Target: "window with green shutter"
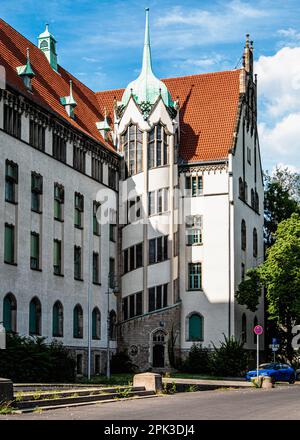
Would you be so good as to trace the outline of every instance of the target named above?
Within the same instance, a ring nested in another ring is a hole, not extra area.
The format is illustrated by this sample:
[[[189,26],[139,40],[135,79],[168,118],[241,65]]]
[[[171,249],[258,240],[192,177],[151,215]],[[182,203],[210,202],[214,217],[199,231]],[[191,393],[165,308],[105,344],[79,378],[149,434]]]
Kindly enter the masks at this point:
[[[63,274],[62,273],[61,254],[61,241],[57,240],[54,240],[54,247],[53,262],[54,274],[59,275]]]
[[[5,200],[8,202],[12,203],[16,203],[16,195],[17,191],[16,191],[18,180],[18,165],[12,161],[6,160],[6,164],[5,185]]]
[[[55,182],[54,187],[54,219],[61,221],[63,220],[63,213],[64,195],[64,187],[61,185]]]
[[[36,270],[40,269],[39,268],[39,234],[35,233],[36,232],[31,232],[31,252],[30,265],[31,269]]]
[[[96,306],[93,310],[92,315],[92,339],[100,339],[101,329],[101,317],[99,309]]]
[[[16,300],[13,294],[12,293],[8,293],[4,298],[3,303],[3,324],[5,328],[6,332],[15,332],[16,330],[16,311],[17,309]]]
[[[77,304],[74,309],[73,312],[73,337],[76,338],[83,338],[83,314],[82,307],[78,304]]]
[[[56,337],[63,337],[63,307],[60,301],[56,301],[53,307],[53,336]]]
[[[32,171],[31,176],[31,210],[38,213],[41,213],[42,209],[41,208],[41,198],[43,190],[43,180],[42,176]]]
[[[83,227],[82,226],[82,215],[84,208],[84,199],[83,195],[79,194],[80,193],[75,193],[75,200],[74,219],[74,225],[79,228]]]
[[[188,321],[189,329],[189,341],[202,341],[203,339],[203,317],[198,314],[192,314],[189,318],[189,323]]]
[[[4,259],[5,263],[14,264],[15,262],[15,228],[14,226],[9,224],[5,224],[5,228],[4,247]]]
[[[29,308],[29,334],[32,335],[41,335],[41,304],[38,298],[37,299],[36,297],[31,300]]]
[[[198,290],[202,288],[201,269],[201,263],[189,263],[189,271],[188,275],[189,279],[189,287],[188,285],[189,290]]]

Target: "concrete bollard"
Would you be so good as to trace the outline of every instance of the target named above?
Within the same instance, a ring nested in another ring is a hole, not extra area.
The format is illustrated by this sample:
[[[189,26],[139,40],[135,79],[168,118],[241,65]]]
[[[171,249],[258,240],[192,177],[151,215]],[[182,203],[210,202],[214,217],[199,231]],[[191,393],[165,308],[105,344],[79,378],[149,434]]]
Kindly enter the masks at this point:
[[[263,379],[262,384],[262,388],[269,389],[274,388],[274,384],[272,382],[272,378],[268,376],[264,376]]]
[[[14,400],[13,399],[13,385],[12,381],[8,379],[0,378],[0,403],[1,403]]]
[[[146,392],[147,391],[154,391],[155,393],[163,391],[162,390],[162,376],[156,373],[152,373],[148,372],[150,373],[142,373],[134,375],[133,380],[133,386],[136,387],[145,387]]]

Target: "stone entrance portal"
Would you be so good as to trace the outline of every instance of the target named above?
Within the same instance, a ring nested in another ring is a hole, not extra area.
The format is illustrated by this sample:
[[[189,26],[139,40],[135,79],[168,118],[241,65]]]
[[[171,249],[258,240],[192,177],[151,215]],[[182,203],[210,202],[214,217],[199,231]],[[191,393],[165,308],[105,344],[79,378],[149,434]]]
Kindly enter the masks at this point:
[[[153,334],[152,347],[153,352],[152,355],[152,364],[154,368],[164,368],[165,366],[165,346],[166,342],[165,340],[166,336],[164,332],[162,330],[158,330]]]

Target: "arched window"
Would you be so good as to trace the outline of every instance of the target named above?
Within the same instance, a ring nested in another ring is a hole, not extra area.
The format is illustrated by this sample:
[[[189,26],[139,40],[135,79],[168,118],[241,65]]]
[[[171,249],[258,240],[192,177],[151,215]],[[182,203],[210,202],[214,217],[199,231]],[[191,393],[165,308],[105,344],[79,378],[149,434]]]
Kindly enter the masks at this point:
[[[7,332],[16,332],[16,322],[17,304],[15,296],[11,293],[9,293],[4,297],[3,304],[3,324]]]
[[[153,338],[152,336],[153,342],[157,342],[164,343],[165,341],[165,335],[164,331],[160,330],[157,330],[157,331],[153,333]]]
[[[242,342],[245,343],[246,343],[247,339],[247,322],[246,315],[247,314],[243,313],[242,318]]]
[[[255,316],[253,322],[253,328],[257,326],[258,324],[258,320],[257,316]],[[255,345],[257,342],[257,336],[253,331],[253,339],[254,337],[253,341]]]
[[[131,124],[127,129],[125,133],[121,137],[121,142],[124,156],[125,168],[125,178],[138,173],[143,170],[143,151],[142,144],[143,132],[138,129],[137,125]]]
[[[83,311],[81,305],[77,304],[74,308],[73,313],[73,337],[76,338],[83,338]]]
[[[255,227],[253,230],[253,257],[257,258],[258,243],[257,230]]]
[[[244,219],[243,219],[241,223],[241,246],[242,250],[246,250],[246,223]]]
[[[63,307],[60,301],[56,301],[53,307],[53,337],[63,337]]]
[[[258,213],[259,211],[259,197],[257,191],[255,191],[255,208]]]
[[[101,337],[101,315],[99,310],[96,306],[93,310],[92,315],[92,338],[95,339],[100,339]]]
[[[32,335],[41,335],[41,312],[42,314],[40,300],[36,297],[35,297],[31,300],[29,308],[29,334]]]
[[[188,323],[188,340],[191,341],[202,341],[203,339],[203,317],[197,313],[193,313],[189,318]]]
[[[162,165],[167,165],[169,161],[168,157],[169,151],[168,136],[164,128],[161,124],[158,124],[153,127],[149,133],[148,142],[148,168],[158,167]]]
[[[110,311],[109,320],[109,333],[111,341],[116,339],[116,319],[117,321],[116,312],[113,310]]]

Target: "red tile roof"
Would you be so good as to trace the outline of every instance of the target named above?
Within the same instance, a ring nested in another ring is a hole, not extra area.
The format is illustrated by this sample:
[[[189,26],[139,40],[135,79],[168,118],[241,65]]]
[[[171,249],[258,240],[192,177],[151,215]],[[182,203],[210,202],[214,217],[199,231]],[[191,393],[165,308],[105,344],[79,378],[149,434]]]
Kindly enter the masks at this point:
[[[114,98],[121,100],[124,89],[111,90],[95,93],[61,67],[57,67],[59,74],[54,72],[44,54],[33,44],[6,23],[0,19],[0,64],[6,68],[7,82],[13,87],[35,102],[52,111],[76,128],[87,134],[110,150],[115,149],[103,139],[96,127],[96,122],[103,120],[105,107],[107,109],[110,126],[113,119],[113,106]],[[233,136],[238,109],[239,97],[239,82],[240,70],[229,71],[172,78],[163,80],[167,86],[174,100],[179,96],[180,108],[180,156],[186,161],[191,162],[220,160],[226,158],[233,142]],[[26,47],[30,47],[30,60],[35,76],[32,81],[33,93],[28,92],[21,78],[17,75],[16,67],[26,64]],[[75,120],[67,116],[64,106],[60,102],[60,97],[69,95],[69,79],[73,80],[73,94],[77,104],[75,111]]]
[[[96,122],[103,120],[104,116],[99,106],[94,92],[87,87],[60,66],[57,73],[52,69],[47,59],[40,49],[32,43],[1,19],[0,20],[0,65],[4,66],[6,70],[6,80],[8,84],[41,106],[54,112],[73,126],[91,137],[95,140],[100,142],[112,151],[113,147],[104,141],[96,126]],[[26,64],[26,49],[28,46],[30,50],[30,62],[35,75],[32,81],[32,93],[28,92],[21,79],[17,74],[16,67]],[[77,104],[75,111],[76,118],[74,120],[68,116],[64,107],[60,102],[60,97],[69,96],[69,84],[70,78],[73,82],[73,95]]]
[[[188,162],[211,161],[227,158],[228,150],[232,147],[239,100],[239,86],[240,70],[227,71],[173,78],[163,79],[169,90],[174,101],[179,96],[180,108],[180,157]],[[110,119],[113,115],[113,99],[121,100],[124,89],[118,89],[109,91],[97,92],[96,94],[99,105],[102,111],[106,106]]]

